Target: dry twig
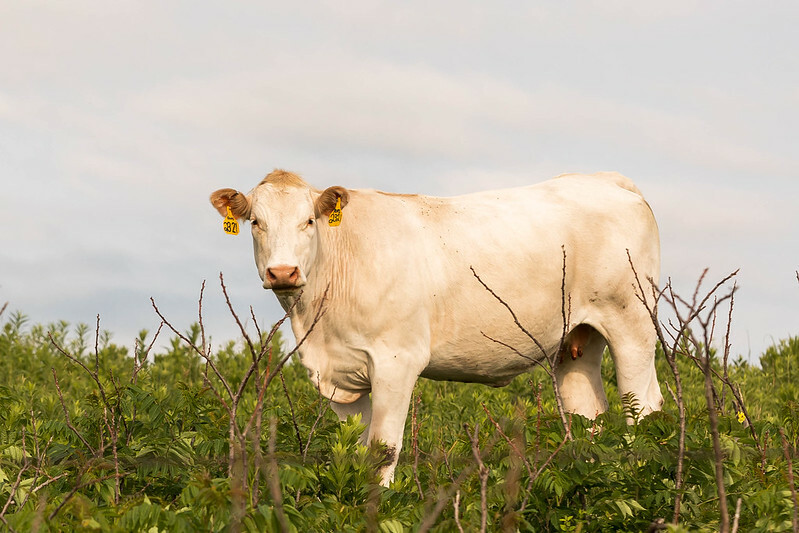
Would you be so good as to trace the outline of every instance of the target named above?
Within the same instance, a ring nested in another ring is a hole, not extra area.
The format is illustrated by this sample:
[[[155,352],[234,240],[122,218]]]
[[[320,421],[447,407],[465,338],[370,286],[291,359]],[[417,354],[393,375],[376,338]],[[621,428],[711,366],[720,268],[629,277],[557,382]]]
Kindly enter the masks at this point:
[[[732,528],[731,533],[737,533],[739,523],[742,500],[740,496],[737,500],[736,504],[735,515],[734,513]]]
[[[432,510],[426,514],[419,527],[416,533],[426,533],[433,526],[440,515],[449,502],[459,490],[464,481],[472,474],[477,466],[476,462],[465,467],[454,480],[447,490],[439,489],[436,499],[436,503]],[[480,454],[481,460],[493,449],[499,437],[494,436]]]
[[[783,452],[787,465],[787,477],[793,505],[792,514],[792,525],[794,533],[799,533],[799,518],[798,514],[799,506],[797,503],[797,494],[795,485],[792,461],[790,452],[783,428],[780,427],[779,430]]]
[[[691,359],[703,373],[705,394],[714,453],[714,468],[719,499],[720,531],[727,532],[730,528],[723,472],[723,457],[718,429],[717,404],[718,395],[713,382],[714,377],[718,378],[732,393],[749,423],[756,445],[762,450],[759,440],[752,427],[739,389],[730,382],[727,367],[729,348],[729,330],[734,302],[735,284],[727,294],[718,295],[721,288],[736,276],[738,271],[733,272],[714,285],[706,294],[700,297],[700,290],[707,273],[706,268],[701,275],[689,302],[675,293],[670,280],[660,292],[653,279],[649,279],[653,300],[651,304],[628,251],[628,258],[637,286],[637,296],[648,311],[670,368],[675,378],[676,394],[672,393],[677,401],[680,420],[680,427],[675,504],[673,522],[677,523],[680,515],[681,493],[685,452],[685,412],[681,379],[675,357],[679,354]],[[713,356],[712,345],[718,311],[723,303],[730,300],[725,341],[723,374],[719,374],[711,365]],[[676,318],[668,321],[670,340],[667,339],[658,316],[658,305],[661,299],[669,305]],[[690,328],[693,323],[698,324],[701,338]],[[685,347],[686,342],[690,346],[690,350]]]
[[[270,420],[270,431],[268,445],[268,455],[269,467],[268,478],[270,491],[275,508],[275,512],[282,532],[289,532],[289,524],[283,508],[282,497],[282,492],[279,480],[279,469],[275,454],[276,446],[277,421],[274,416]]]
[[[481,402],[482,407],[491,422],[502,437],[508,444],[511,449],[523,463],[527,471],[529,479],[533,479],[533,473],[529,462],[526,457],[524,452],[518,448],[518,446],[504,432],[498,422],[493,417],[485,404]]]
[[[474,435],[469,432],[468,426],[464,424],[464,428],[470,441],[473,455],[478,468],[478,473],[480,481],[481,492],[481,533],[485,533],[487,526],[487,483],[489,472],[482,459],[479,447],[479,425],[475,424]]]
[[[19,471],[16,479],[10,488],[9,492],[9,496],[4,506],[0,512],[0,518],[5,523],[4,516],[8,508],[15,497],[15,495],[21,483],[23,474],[27,471],[30,466],[30,462],[25,448],[26,436],[26,430],[24,425],[22,431],[23,459],[23,464]]]
[[[234,389],[226,377],[220,371],[211,355],[211,348],[206,342],[202,308],[205,281],[202,285],[198,303],[198,311],[201,339],[200,347],[177,329],[165,318],[151,297],[153,308],[164,324],[194,352],[205,361],[205,369],[203,375],[204,381],[228,414],[229,427],[228,432],[229,445],[228,466],[228,473],[234,493],[246,494],[248,488],[247,484],[248,474],[247,439],[252,439],[254,446],[254,465],[255,471],[251,502],[254,507],[258,503],[258,484],[262,473],[260,440],[262,416],[266,391],[274,378],[281,373],[283,365],[297,352],[314,329],[325,312],[324,306],[327,298],[327,288],[320,300],[311,324],[306,333],[293,349],[286,354],[272,367],[272,340],[280,325],[288,318],[302,295],[301,291],[284,317],[273,327],[268,336],[263,339],[252,308],[249,308],[259,336],[260,345],[258,349],[246,331],[231,302],[224,281],[223,276],[220,272],[220,284],[229,310],[239,328],[251,354],[251,362],[238,386]],[[245,389],[250,381],[254,381],[257,400],[251,415],[242,428],[238,421],[238,411]],[[267,366],[264,372],[260,373],[260,364],[267,353],[269,354]],[[221,391],[211,379],[212,375],[221,387]],[[238,511],[243,514],[240,502]]]
[[[93,455],[97,455],[97,453],[94,449],[77,429],[72,423],[67,407],[65,403],[58,379],[56,371],[53,367],[52,372],[55,384],[61,405],[64,412],[67,426],[78,438],[91,453]]]
[[[487,335],[483,332],[480,333],[488,339],[509,349],[519,356],[536,364],[542,368],[550,378],[559,415],[568,439],[572,440],[570,425],[567,420],[567,415],[563,403],[555,370],[558,364],[558,354],[564,349],[569,324],[571,308],[571,296],[566,293],[566,256],[565,245],[562,249],[561,311],[562,319],[562,331],[558,349],[553,353],[549,353],[535,336],[523,326],[515,312],[509,304],[483,281],[473,267],[469,266],[473,275],[484,288],[499,302],[508,310],[516,326],[529,338],[542,354],[542,358],[537,359],[527,355],[510,345]],[[545,360],[547,365],[542,364],[541,360]]]
[[[418,440],[419,425],[417,419],[417,412],[419,404],[421,401],[421,396],[417,396],[415,400],[412,403],[412,417],[411,422],[412,444],[412,450],[414,459],[412,467],[414,478],[420,498],[424,498],[424,493],[418,474],[419,453]]]

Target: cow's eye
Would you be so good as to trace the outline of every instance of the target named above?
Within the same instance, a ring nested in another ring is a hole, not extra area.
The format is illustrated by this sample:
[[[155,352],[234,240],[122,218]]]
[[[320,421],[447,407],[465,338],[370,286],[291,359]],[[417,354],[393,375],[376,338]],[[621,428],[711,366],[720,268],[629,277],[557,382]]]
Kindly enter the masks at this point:
[[[314,220],[313,218],[309,218],[307,222],[307,225],[310,226],[314,224]]]
[[[258,227],[259,225],[258,221],[254,219],[250,221],[253,228],[254,227]]]

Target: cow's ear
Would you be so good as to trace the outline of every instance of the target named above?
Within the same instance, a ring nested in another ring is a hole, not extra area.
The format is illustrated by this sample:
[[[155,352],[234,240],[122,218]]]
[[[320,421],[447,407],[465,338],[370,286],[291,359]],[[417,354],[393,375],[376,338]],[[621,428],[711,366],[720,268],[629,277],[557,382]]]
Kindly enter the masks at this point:
[[[338,199],[341,199],[341,203],[340,207],[343,209],[347,204],[349,199],[349,193],[346,188],[339,186],[335,186],[325,189],[317,199],[315,205],[315,213],[317,217],[327,217],[332,213],[336,206]]]
[[[213,192],[210,196],[210,200],[212,204],[222,216],[226,216],[228,206],[233,216],[238,219],[244,219],[249,218],[250,212],[250,202],[248,197],[240,192],[230,188],[225,188]]]

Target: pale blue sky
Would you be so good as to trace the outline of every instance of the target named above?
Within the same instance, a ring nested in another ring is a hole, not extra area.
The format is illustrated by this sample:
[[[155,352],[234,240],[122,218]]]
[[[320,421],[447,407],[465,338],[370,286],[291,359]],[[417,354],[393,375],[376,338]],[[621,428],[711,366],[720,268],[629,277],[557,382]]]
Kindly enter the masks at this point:
[[[799,268],[799,151],[795,148],[799,115],[799,6],[794,2],[550,2],[346,2],[224,2],[75,2],[5,2],[0,5],[0,168],[4,192],[0,198],[0,299],[38,323],[60,319],[93,324],[96,313],[117,342],[128,346],[139,329],[158,326],[149,297],[183,330],[196,318],[196,299],[203,279],[207,279],[206,326],[218,342],[237,336],[219,297],[217,274],[223,270],[235,302],[245,314],[250,304],[265,324],[281,316],[273,296],[260,288],[248,236],[226,237],[206,197],[216,188],[229,186],[247,190],[275,166],[297,171],[320,188],[331,184],[443,195],[536,182],[566,171],[618,170],[635,180],[653,207],[661,227],[664,279],[670,276],[679,290],[688,294],[703,268],[710,267],[710,281],[741,267],[733,328],[733,352],[758,354],[775,339],[799,333],[799,285],[793,272]]]

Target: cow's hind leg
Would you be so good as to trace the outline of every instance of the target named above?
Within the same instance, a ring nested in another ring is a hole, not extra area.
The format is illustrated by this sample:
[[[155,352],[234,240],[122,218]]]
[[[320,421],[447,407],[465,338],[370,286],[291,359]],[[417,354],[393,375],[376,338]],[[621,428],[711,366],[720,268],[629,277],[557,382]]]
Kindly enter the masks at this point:
[[[655,363],[655,331],[647,317],[625,317],[612,323],[607,332],[607,340],[615,366],[619,393],[622,398],[632,395],[639,415],[643,416],[660,409],[663,403],[663,398],[657,378]]]
[[[555,371],[558,385],[564,408],[568,412],[576,413],[592,419],[607,409],[607,402],[601,376],[601,365],[603,353],[606,345],[605,339],[593,327],[581,323],[567,337]]]
[[[361,414],[361,421],[366,427],[360,438],[360,443],[366,445],[368,441],[369,428],[371,421],[371,402],[369,394],[365,394],[356,401],[348,404],[331,401],[330,405],[332,409],[336,414],[341,422],[346,421],[347,417]]]

